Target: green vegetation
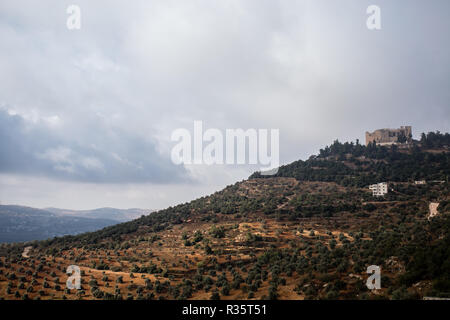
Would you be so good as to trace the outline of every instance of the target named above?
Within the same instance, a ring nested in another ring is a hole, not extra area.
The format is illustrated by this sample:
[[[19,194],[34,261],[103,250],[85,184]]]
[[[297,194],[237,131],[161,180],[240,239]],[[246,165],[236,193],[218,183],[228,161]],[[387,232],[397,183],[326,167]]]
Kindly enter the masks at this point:
[[[254,173],[249,180],[237,183],[209,196],[162,210],[129,222],[108,227],[96,232],[29,243],[0,245],[0,295],[13,299],[50,299],[53,295],[62,299],[180,299],[197,298],[226,299],[230,298],[267,299],[305,298],[310,299],[417,299],[426,295],[450,298],[450,192],[447,179],[449,172],[449,134],[430,133],[414,144],[390,147],[335,142],[310,159],[282,166],[274,178]],[[66,267],[72,263],[82,266],[82,291],[64,289]],[[375,295],[365,287],[366,269],[370,265],[379,265],[382,271],[382,290]],[[389,181],[389,192],[385,197],[374,198],[366,185],[381,181]],[[438,215],[431,219],[427,219],[429,202],[439,202]],[[24,247],[32,245],[32,257],[22,257]],[[425,185],[415,185],[414,180],[427,180]]]
[[[299,160],[285,166],[280,167],[276,177],[293,177],[300,181],[316,181],[335,182],[341,185],[362,187],[382,181],[396,181],[394,182],[421,180],[447,180],[450,173],[450,161],[447,153],[433,153],[423,152],[430,148],[440,148],[450,146],[450,134],[432,133],[422,135],[422,142],[413,144],[407,149],[401,149],[395,145],[391,147],[379,146],[372,143],[366,146],[351,142],[341,143],[336,140],[332,145],[320,150],[319,156],[314,156],[305,161]],[[261,178],[268,177],[256,172],[249,178]]]

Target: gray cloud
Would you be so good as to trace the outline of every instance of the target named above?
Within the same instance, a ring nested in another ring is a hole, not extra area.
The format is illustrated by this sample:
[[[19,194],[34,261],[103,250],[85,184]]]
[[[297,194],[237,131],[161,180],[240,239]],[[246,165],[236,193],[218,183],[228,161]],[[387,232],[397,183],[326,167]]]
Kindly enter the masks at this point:
[[[76,136],[72,139],[63,138],[58,134],[58,130],[51,127],[56,118],[44,120],[40,119],[35,122],[28,122],[22,117],[18,115],[12,115],[5,111],[0,109],[0,147],[2,151],[0,155],[0,173],[15,173],[47,176],[60,179],[87,182],[108,183],[141,182],[165,183],[172,182],[185,182],[189,180],[189,176],[182,166],[174,166],[170,160],[157,152],[155,144],[151,141],[111,128],[102,128],[100,123],[95,128],[89,128],[87,136],[81,141],[77,141]]]

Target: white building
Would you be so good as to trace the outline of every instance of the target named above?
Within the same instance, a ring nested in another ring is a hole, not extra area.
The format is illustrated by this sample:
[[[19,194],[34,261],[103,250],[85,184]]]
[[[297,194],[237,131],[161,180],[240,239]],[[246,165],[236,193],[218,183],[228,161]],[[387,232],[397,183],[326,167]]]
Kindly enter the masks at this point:
[[[422,185],[426,184],[426,181],[424,180],[419,180],[414,182],[416,183],[414,184],[418,185]]]
[[[380,183],[374,184],[369,186],[369,189],[372,190],[373,194],[373,196],[383,196],[388,193],[388,184],[385,182]]]

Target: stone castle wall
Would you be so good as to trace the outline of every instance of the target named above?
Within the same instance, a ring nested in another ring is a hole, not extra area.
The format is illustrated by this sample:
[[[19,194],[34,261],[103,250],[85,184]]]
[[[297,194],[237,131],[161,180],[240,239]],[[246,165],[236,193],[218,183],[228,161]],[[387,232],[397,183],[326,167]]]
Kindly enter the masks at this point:
[[[398,138],[403,135],[408,140],[405,142],[410,142],[412,138],[412,126],[402,126],[397,129],[379,129],[371,133],[366,132],[366,147],[370,143],[375,141],[377,145],[388,145],[395,144],[399,143]]]

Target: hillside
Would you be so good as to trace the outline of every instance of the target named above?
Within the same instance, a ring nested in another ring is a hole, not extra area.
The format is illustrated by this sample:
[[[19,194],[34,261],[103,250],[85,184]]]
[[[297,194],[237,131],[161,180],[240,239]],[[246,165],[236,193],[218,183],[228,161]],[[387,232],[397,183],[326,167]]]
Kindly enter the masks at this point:
[[[282,166],[276,176],[268,177],[255,173],[247,180],[239,182],[209,196],[162,210],[129,222],[119,224],[94,232],[24,244],[4,245],[0,246],[0,297],[7,299],[268,299],[420,299],[426,296],[450,297],[450,196],[448,178],[450,171],[449,134],[431,133],[409,146],[385,147],[335,142],[307,160]],[[82,290],[65,290],[65,269],[72,264],[80,266],[82,273]],[[366,267],[377,264],[382,269],[381,290],[369,291],[365,285],[367,277]],[[383,197],[374,197],[368,188],[369,183],[389,181],[389,193]],[[429,218],[430,202],[438,203],[436,216]],[[32,246],[28,258],[21,256],[26,246]],[[416,184],[415,180],[425,180],[426,184]]]

